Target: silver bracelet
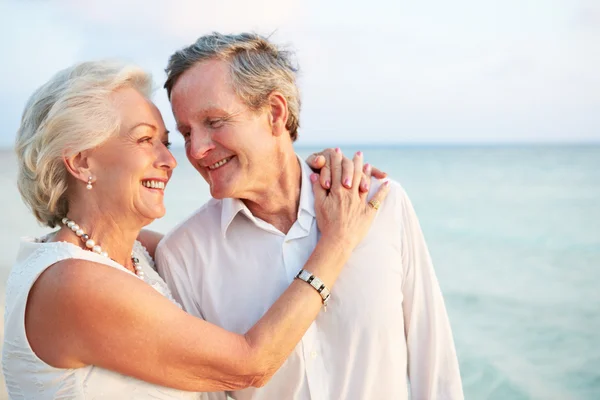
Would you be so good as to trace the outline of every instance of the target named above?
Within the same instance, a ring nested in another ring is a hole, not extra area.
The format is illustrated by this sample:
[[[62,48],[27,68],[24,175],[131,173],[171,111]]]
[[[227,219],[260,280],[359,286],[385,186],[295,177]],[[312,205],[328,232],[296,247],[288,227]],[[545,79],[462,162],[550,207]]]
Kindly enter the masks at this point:
[[[321,296],[325,311],[328,301],[330,297],[330,291],[322,281],[317,277],[313,275],[309,272],[303,269],[298,272],[295,278],[302,280],[306,282],[312,286]]]

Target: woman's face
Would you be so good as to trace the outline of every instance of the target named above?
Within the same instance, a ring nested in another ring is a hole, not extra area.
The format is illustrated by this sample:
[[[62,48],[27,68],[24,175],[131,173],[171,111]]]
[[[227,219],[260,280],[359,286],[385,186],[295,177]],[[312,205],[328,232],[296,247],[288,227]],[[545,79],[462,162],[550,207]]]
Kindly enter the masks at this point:
[[[95,179],[93,186],[94,195],[101,212],[107,217],[115,218],[116,223],[132,219],[145,225],[165,215],[164,190],[177,163],[169,150],[168,134],[161,115],[155,105],[133,88],[125,88],[116,92],[112,99],[120,117],[121,125],[119,133],[108,140],[103,144],[90,152],[88,160],[90,170]]]

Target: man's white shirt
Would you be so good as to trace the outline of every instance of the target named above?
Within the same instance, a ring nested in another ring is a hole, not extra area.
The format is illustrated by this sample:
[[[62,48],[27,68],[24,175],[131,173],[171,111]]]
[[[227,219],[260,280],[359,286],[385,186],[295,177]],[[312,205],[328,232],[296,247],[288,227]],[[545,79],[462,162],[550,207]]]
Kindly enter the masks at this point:
[[[266,386],[227,393],[238,400],[255,399],[333,400],[408,399],[409,389],[413,400],[463,398],[462,387],[452,334],[442,296],[415,212],[403,189],[396,182],[391,182],[390,193],[383,203],[365,239],[357,246],[333,287],[327,311],[319,314],[291,355]],[[253,216],[243,202],[237,199],[211,200],[166,236],[158,246],[156,254],[158,268],[176,298],[187,312],[234,332],[244,334],[253,326],[287,288],[312,253],[320,235],[316,223],[312,185],[309,178],[311,169],[302,160],[302,183],[297,220],[286,235],[270,224]],[[210,400],[224,400],[227,396],[221,392],[209,393]],[[371,192],[378,190],[379,182],[373,179]]]

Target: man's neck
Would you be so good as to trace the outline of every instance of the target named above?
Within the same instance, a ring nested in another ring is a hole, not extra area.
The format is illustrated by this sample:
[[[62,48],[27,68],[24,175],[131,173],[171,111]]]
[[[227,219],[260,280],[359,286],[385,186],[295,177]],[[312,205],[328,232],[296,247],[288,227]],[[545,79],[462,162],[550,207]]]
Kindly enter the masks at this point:
[[[295,154],[291,151],[283,157],[270,185],[263,191],[259,193],[254,193],[246,199],[242,200],[255,217],[259,218],[271,224],[280,231],[285,234],[289,231],[297,219],[300,197],[302,178],[302,168]]]

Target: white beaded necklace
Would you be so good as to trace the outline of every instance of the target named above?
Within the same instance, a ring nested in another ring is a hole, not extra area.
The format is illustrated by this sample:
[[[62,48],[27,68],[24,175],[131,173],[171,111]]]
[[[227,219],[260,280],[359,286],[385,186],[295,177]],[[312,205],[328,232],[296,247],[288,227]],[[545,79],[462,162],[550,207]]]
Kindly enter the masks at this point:
[[[62,218],[62,223],[72,230],[82,241],[89,250],[108,258],[110,257],[107,252],[102,250],[101,246],[97,245],[80,227],[80,226],[73,221],[66,218]],[[138,259],[132,253],[131,258],[135,270],[135,274],[141,279],[145,278],[144,277],[144,273]]]

